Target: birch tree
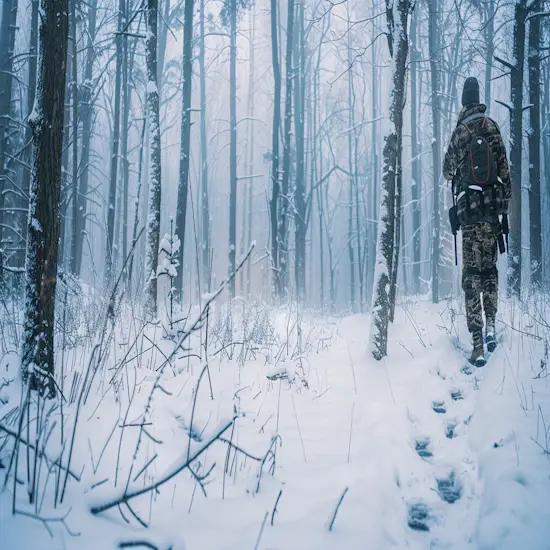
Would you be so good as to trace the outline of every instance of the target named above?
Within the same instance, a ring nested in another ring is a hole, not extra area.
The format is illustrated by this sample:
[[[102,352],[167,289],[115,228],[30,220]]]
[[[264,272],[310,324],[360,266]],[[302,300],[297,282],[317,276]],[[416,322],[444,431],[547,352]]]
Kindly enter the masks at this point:
[[[24,380],[28,380],[32,388],[48,392],[50,396],[55,396],[54,367],[54,324],[58,255],[63,115],[68,36],[68,0],[40,0],[40,15],[37,89],[35,107],[30,121],[33,131],[33,153],[27,238],[24,321],[21,349],[21,367]]]

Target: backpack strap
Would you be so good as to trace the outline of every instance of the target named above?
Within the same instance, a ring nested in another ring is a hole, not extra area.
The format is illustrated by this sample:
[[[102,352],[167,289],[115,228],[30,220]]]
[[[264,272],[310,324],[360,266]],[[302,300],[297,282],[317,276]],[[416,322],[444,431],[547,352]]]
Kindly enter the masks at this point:
[[[459,124],[466,126],[466,124],[473,120],[481,118],[487,118],[487,115],[484,113],[475,113],[473,114],[468,116],[459,122]]]

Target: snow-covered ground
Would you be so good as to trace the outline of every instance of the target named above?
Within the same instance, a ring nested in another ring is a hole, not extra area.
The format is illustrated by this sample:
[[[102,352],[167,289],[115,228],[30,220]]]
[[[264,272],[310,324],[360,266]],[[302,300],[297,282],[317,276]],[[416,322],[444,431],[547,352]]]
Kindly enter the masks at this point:
[[[208,327],[192,337],[190,352],[182,349],[159,371],[175,344],[163,337],[163,327],[141,329],[141,324],[129,312],[106,344],[110,354],[94,378],[93,390],[80,410],[70,465],[80,482],[69,477],[63,503],[59,502],[65,476],[53,463],[67,465],[82,378],[92,349],[91,339],[73,342],[65,357],[64,408],[40,413],[49,423],[40,430],[39,448],[49,457],[50,475],[45,460],[38,461],[35,502],[29,505],[27,447],[20,444],[16,484],[14,463],[4,484],[15,439],[0,432],[0,545],[1,549],[101,549],[123,547],[133,541],[149,542],[137,548],[204,550],[382,549],[389,548],[549,550],[550,546],[550,394],[547,365],[550,330],[544,314],[503,301],[498,327],[500,344],[484,369],[469,367],[465,358],[470,348],[460,305],[455,301],[435,305],[420,300],[401,303],[391,330],[389,357],[376,363],[367,353],[368,316],[328,317],[288,308],[275,310],[235,303],[230,317],[225,309],[213,310]],[[13,408],[21,403],[21,391],[16,379],[0,390],[0,424],[16,432],[18,428]],[[167,479],[164,484],[95,515],[90,510]],[[2,358],[2,381],[14,379],[18,360],[13,353]],[[21,430],[27,440],[36,441],[36,421],[31,419],[30,428]],[[34,516],[12,515],[13,502],[18,509]],[[171,476],[192,457],[191,467]],[[208,370],[204,370],[204,347],[208,348]]]

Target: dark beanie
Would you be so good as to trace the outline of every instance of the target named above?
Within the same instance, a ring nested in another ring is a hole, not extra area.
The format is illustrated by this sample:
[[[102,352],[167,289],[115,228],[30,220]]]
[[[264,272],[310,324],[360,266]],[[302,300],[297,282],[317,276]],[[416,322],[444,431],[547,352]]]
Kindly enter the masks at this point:
[[[474,77],[470,77],[465,80],[462,95],[462,105],[466,106],[480,103],[479,89],[479,85],[478,80]]]

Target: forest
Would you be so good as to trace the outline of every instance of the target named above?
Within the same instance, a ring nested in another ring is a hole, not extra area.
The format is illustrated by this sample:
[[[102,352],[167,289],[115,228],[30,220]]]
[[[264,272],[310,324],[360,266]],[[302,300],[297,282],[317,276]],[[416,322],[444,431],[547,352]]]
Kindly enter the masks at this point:
[[[1,548],[307,549],[342,548],[548,549],[550,470],[550,391],[547,386],[550,337],[550,183],[550,2],[543,0],[1,0],[0,25],[0,544]],[[477,79],[481,119],[497,130],[500,155],[495,166],[510,191],[493,224],[500,240],[492,239],[494,287],[477,288],[476,304],[485,311],[486,327],[478,342],[469,281],[472,255],[466,226],[457,234],[448,218],[461,197],[444,170],[457,147],[469,77]]]

